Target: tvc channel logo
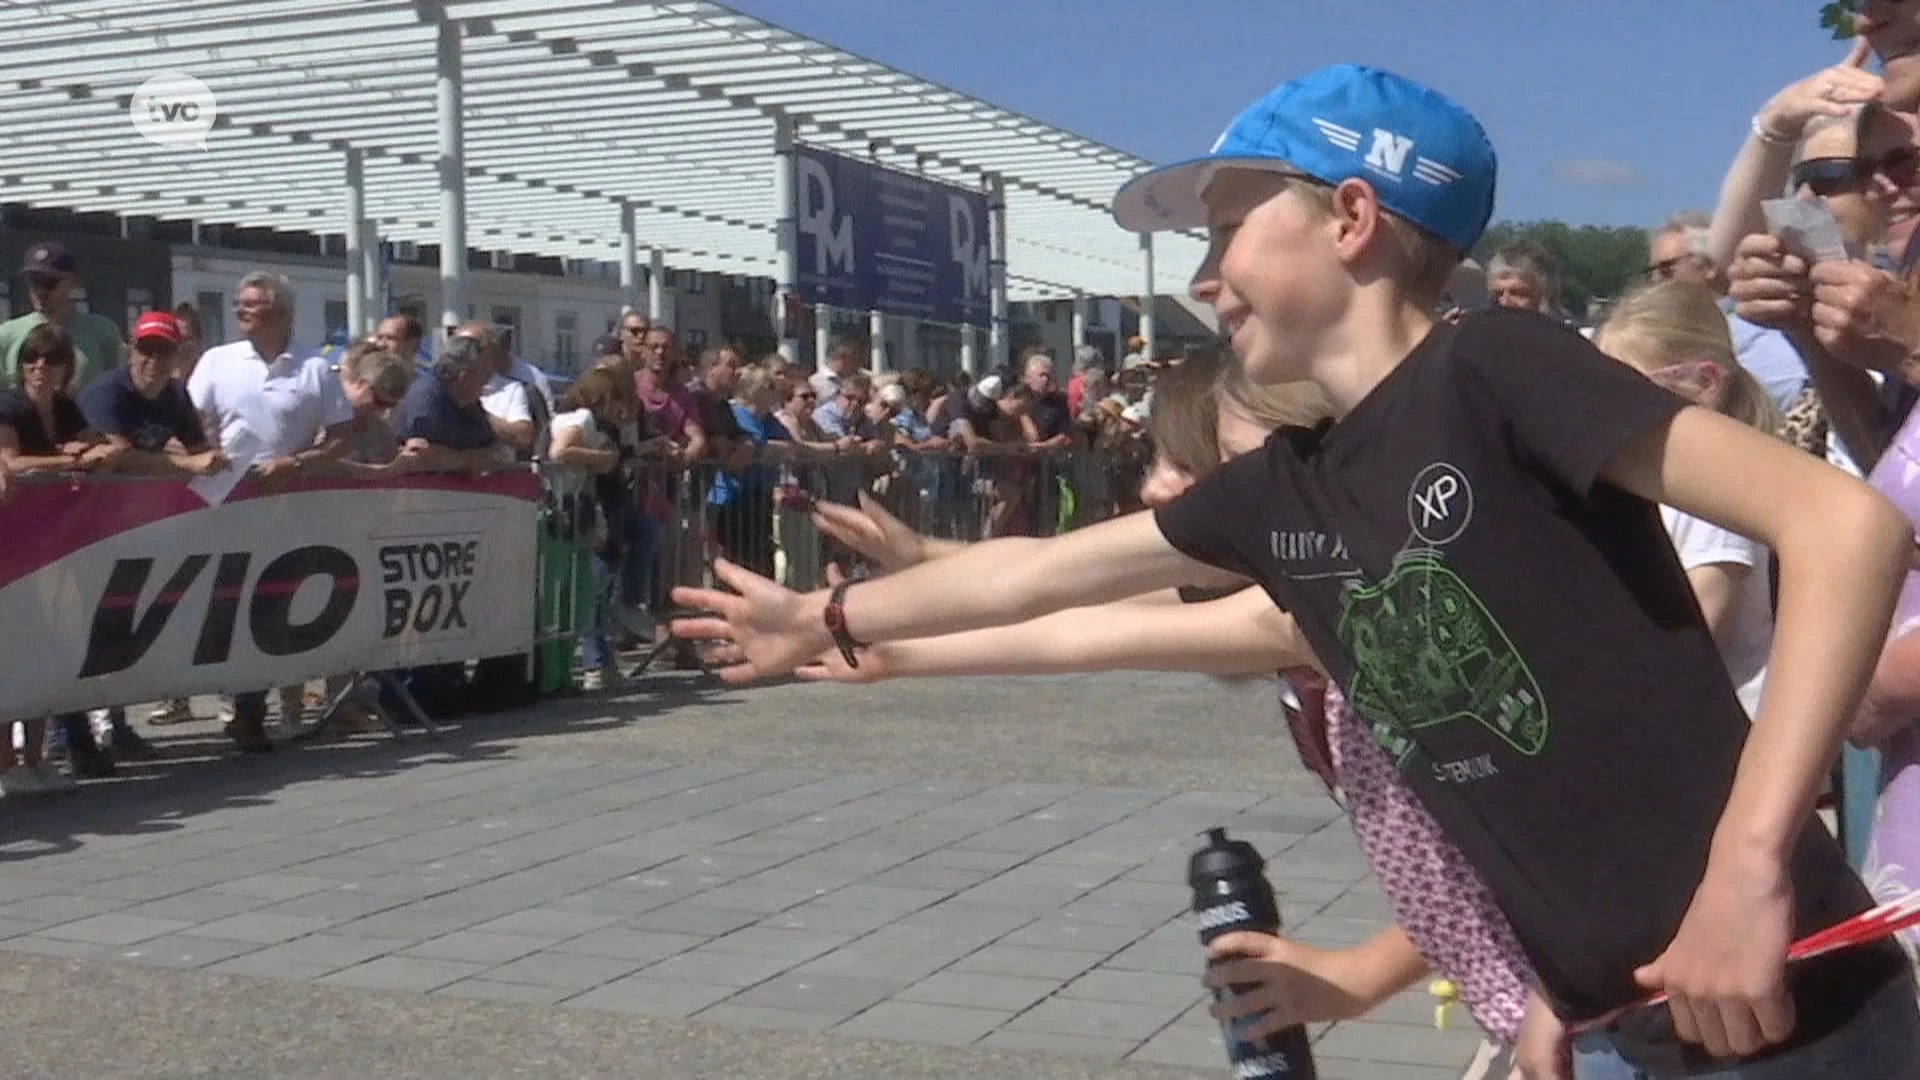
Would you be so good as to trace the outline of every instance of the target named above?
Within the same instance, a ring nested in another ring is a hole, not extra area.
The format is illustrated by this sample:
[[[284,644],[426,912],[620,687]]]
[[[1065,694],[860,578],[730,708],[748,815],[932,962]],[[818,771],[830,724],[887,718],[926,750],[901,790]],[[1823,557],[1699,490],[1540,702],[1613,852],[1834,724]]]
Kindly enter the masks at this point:
[[[184,73],[168,72],[148,78],[133,94],[129,107],[130,120],[137,132],[150,142],[165,147],[207,149],[207,137],[214,125],[217,115],[214,95],[204,82]]]

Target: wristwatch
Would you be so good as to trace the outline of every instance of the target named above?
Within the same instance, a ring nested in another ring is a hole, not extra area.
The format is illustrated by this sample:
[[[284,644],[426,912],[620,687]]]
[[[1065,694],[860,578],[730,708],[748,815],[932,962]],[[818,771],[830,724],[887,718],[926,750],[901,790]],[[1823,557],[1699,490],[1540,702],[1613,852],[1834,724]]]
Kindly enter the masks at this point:
[[[856,640],[849,631],[844,609],[844,599],[847,591],[854,582],[850,579],[841,582],[833,587],[823,615],[825,625],[847,665],[855,670],[859,666],[856,651],[870,646],[866,643]]]

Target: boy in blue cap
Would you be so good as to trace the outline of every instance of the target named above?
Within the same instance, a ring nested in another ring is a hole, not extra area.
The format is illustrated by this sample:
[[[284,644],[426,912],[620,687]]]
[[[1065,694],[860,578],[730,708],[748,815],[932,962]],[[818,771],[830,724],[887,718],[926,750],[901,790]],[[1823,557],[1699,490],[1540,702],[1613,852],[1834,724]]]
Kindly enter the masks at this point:
[[[861,644],[957,632],[1173,586],[1255,579],[1294,619],[1431,813],[1488,884],[1530,956],[1540,984],[1516,1057],[1529,1078],[1568,1076],[1568,1031],[1664,989],[1672,1006],[1627,1012],[1605,1030],[1620,1054],[1652,1075],[1782,1080],[1821,1076],[1920,1079],[1920,1009],[1900,950],[1886,943],[1785,967],[1788,943],[1869,908],[1868,894],[1812,811],[1883,638],[1914,539],[1908,521],[1866,486],[1764,435],[1681,400],[1537,314],[1501,311],[1438,324],[1431,312],[1455,265],[1481,234],[1493,210],[1495,155],[1478,122],[1450,99],[1395,74],[1343,64],[1285,84],[1241,114],[1206,156],[1138,178],[1116,196],[1115,217],[1130,231],[1208,227],[1213,245],[1192,292],[1213,305],[1250,375],[1265,383],[1310,378],[1328,394],[1339,420],[1312,430],[1283,429],[1260,451],[1227,464],[1169,507],[1047,540],[1002,539],[900,575],[801,596],[727,565],[720,576],[741,594],[679,589],[679,602],[719,613],[675,625],[682,636],[732,639],[733,681],[781,674],[822,654],[856,665]],[[1658,516],[1661,502],[1766,543],[1780,555],[1779,619],[1765,700],[1750,728]]]

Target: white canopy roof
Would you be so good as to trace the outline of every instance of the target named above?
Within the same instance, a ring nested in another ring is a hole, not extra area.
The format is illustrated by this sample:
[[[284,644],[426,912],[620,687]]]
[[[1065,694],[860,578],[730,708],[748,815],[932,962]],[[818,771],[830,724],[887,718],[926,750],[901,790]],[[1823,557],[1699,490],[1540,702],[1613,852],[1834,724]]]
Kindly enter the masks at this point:
[[[11,108],[0,138],[0,198],[18,202],[326,233],[344,230],[344,158],[350,146],[365,154],[367,212],[387,240],[440,241],[435,91],[437,26],[445,19],[461,27],[470,246],[603,261],[618,258],[620,198],[635,202],[639,243],[661,249],[671,266],[769,276],[774,267],[774,116],[792,116],[798,141],[978,189],[989,172],[1004,178],[1008,211],[1008,289],[1013,300],[1140,293],[1145,269],[1137,238],[1114,225],[1106,209],[1114,190],[1150,162],[703,0],[658,3],[588,0],[65,0],[0,6],[0,80]],[[132,93],[149,77],[165,71],[195,76],[215,93],[219,116],[207,150],[161,148],[137,136],[127,114]],[[1179,291],[1205,253],[1202,238],[1176,234],[1155,240],[1160,291]]]

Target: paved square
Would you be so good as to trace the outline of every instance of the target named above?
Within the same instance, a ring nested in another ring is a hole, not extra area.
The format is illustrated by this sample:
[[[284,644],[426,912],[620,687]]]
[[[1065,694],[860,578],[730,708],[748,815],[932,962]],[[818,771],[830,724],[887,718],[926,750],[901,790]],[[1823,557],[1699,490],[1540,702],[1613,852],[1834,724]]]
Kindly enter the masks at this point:
[[[1205,681],[1115,676],[1024,684],[940,683],[854,689],[794,686],[723,692],[663,677],[620,700],[552,702],[529,716],[474,723],[438,742],[363,740],[243,761],[176,761],[153,767],[150,784],[92,785],[65,800],[6,806],[12,831],[0,839],[0,952],[140,967],[176,981],[237,976],[266,1004],[295,987],[400,994],[445,1011],[510,1006],[504,1029],[593,1016],[647,1017],[689,1033],[725,1029],[830,1048],[863,1040],[1070,1069],[1085,1061],[1146,1075],[1224,1076],[1225,1057],[1198,982],[1202,954],[1185,919],[1184,859],[1206,827],[1224,825],[1268,856],[1291,931],[1319,945],[1356,944],[1385,925],[1387,911],[1335,806],[1291,762],[1262,695]],[[1317,1038],[1323,1077],[1450,1077],[1472,1054],[1474,1034],[1432,1028],[1430,1003],[1411,995],[1363,1022],[1333,1026]]]

